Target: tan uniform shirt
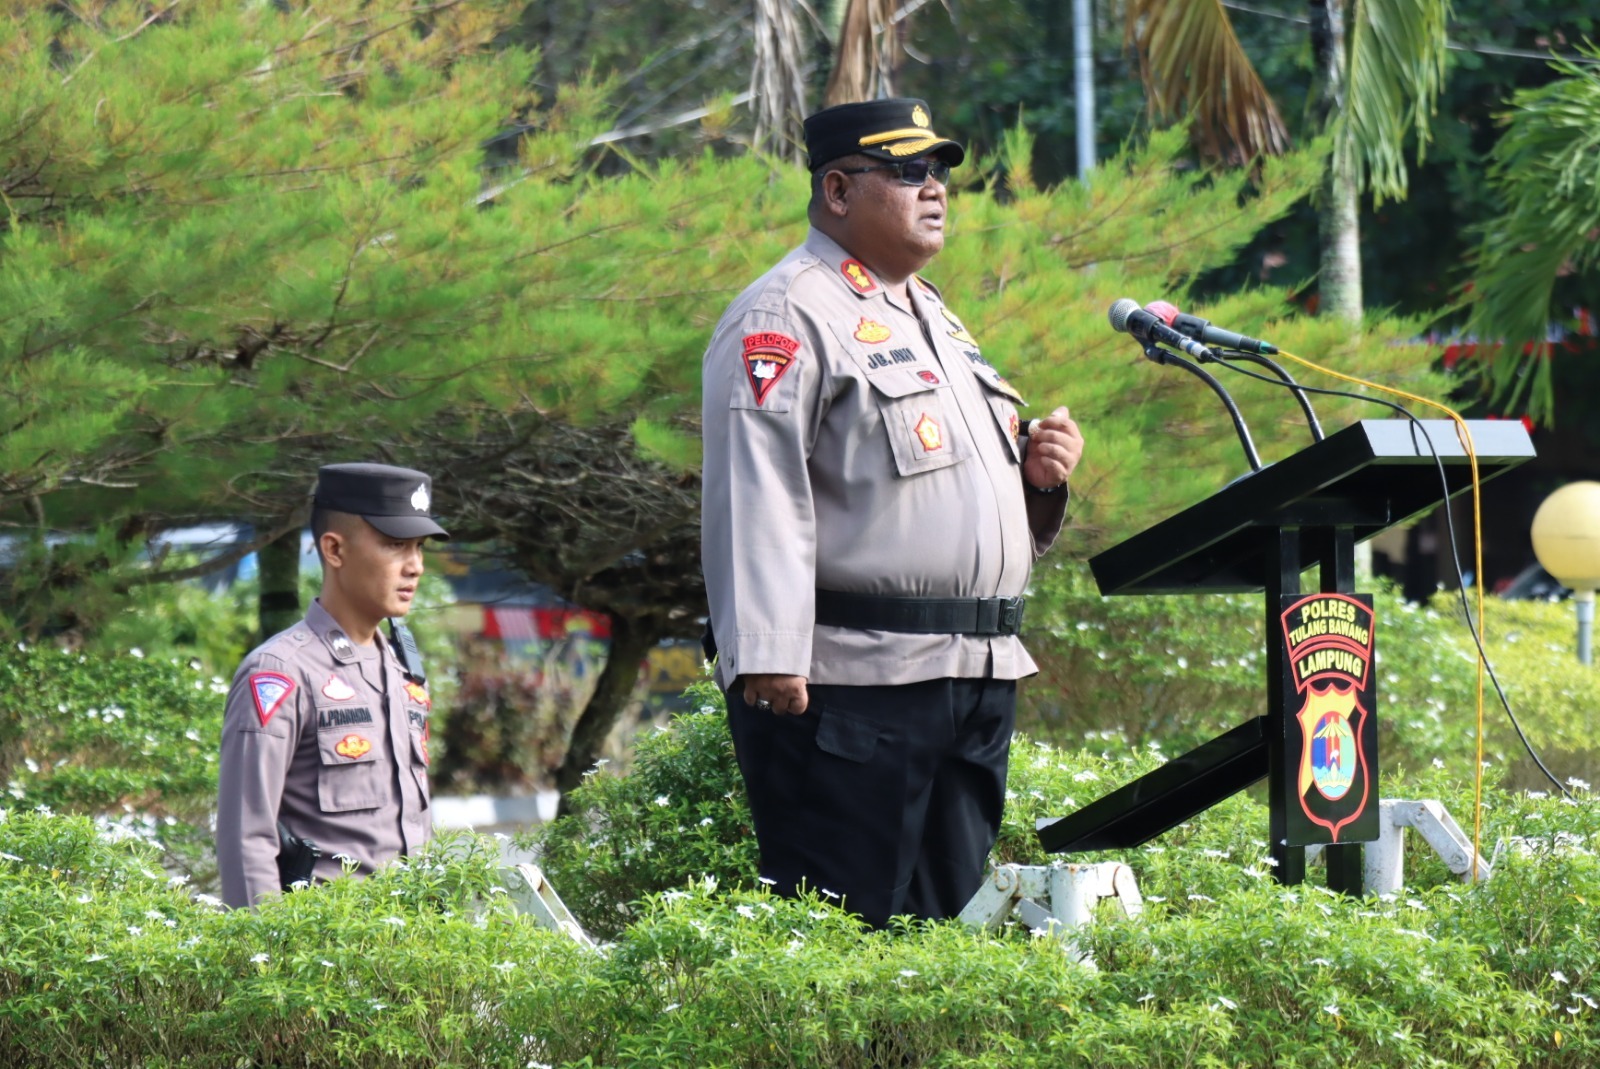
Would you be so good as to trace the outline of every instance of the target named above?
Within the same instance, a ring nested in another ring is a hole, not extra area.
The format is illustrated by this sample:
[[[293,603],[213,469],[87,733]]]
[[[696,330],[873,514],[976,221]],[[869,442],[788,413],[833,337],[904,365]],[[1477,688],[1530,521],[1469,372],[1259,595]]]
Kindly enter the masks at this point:
[[[222,736],[216,843],[224,901],[232,907],[253,906],[263,893],[279,891],[277,821],[281,820],[293,835],[314,841],[322,850],[314,875],[331,880],[343,871],[338,854],[354,859],[361,874],[422,845],[432,835],[427,772],[429,698],[425,689],[407,681],[394,651],[381,636],[371,647],[355,646],[319,603],[314,603],[303,621],[268,640],[246,657],[236,673],[228,698]]]
[[[897,633],[814,624],[814,589],[902,596],[1009,596],[1023,593],[1034,561],[1056,539],[1064,516],[1067,494],[1025,495],[1020,466],[1025,447],[1014,390],[982,356],[980,347],[931,286],[914,279],[907,308],[832,240],[813,229],[805,242],[736,299],[721,319],[705,356],[703,375],[704,466],[702,556],[723,686],[744,674],[779,673],[830,684],[897,684],[949,677],[1015,679],[1038,670],[1018,638]]]

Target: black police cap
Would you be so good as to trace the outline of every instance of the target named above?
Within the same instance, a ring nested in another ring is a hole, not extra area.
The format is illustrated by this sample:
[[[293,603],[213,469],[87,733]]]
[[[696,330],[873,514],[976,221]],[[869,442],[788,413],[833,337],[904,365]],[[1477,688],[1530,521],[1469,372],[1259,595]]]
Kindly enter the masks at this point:
[[[814,171],[823,165],[844,156],[859,154],[890,161],[909,160],[935,152],[953,166],[964,161],[964,148],[958,142],[941,137],[933,131],[930,111],[925,101],[913,98],[895,98],[884,100],[836,105],[813,114],[803,122],[810,169]]]
[[[346,463],[321,466],[313,500],[316,507],[360,516],[382,533],[395,538],[449,538],[448,533],[431,518],[431,477],[417,470],[373,463]]]

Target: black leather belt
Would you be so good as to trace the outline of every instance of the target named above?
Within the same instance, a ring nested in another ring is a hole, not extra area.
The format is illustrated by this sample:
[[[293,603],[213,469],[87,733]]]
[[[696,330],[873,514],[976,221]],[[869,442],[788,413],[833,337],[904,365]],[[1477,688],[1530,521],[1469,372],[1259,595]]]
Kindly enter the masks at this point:
[[[907,633],[962,634],[995,636],[1020,634],[1026,598],[1021,597],[960,598],[906,597],[848,593],[818,589],[816,593],[816,623],[820,625]]]

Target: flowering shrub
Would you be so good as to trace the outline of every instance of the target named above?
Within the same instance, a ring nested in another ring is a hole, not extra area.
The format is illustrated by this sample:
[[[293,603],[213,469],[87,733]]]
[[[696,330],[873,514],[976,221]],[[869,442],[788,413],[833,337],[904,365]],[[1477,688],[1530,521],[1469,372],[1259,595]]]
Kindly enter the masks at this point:
[[[209,821],[217,790],[217,757],[226,681],[180,664],[132,653],[119,656],[87,655],[47,646],[10,648],[0,658],[0,804],[24,809],[39,806],[91,815],[112,834],[142,837],[160,846],[163,864],[205,883],[211,878]]]
[[[457,835],[365,881],[343,881],[269,902],[258,912],[227,912],[156,869],[154,848],[135,840],[109,841],[88,819],[12,811],[0,817],[0,1052],[26,1051],[29,1066],[271,1065],[593,1067],[947,1066],[988,1067],[1381,1066],[1589,1068],[1600,1056],[1592,916],[1575,903],[1600,896],[1593,801],[1567,807],[1547,799],[1527,804],[1552,819],[1576,815],[1585,831],[1507,862],[1488,885],[1420,888],[1394,900],[1348,899],[1311,887],[1281,888],[1201,849],[1183,849],[1196,870],[1232,870],[1151,905],[1141,920],[1106,920],[1081,936],[1099,970],[1075,966],[1054,941],[1015,927],[987,934],[944,923],[874,933],[818,897],[785,900],[701,878],[644,899],[615,942],[599,955],[513,914],[499,888],[494,841]]]

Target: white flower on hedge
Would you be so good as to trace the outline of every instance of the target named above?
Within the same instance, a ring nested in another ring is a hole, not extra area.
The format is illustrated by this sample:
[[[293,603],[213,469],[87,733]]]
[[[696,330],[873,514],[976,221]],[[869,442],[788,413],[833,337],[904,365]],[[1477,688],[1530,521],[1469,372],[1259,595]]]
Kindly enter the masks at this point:
[[[516,968],[516,963],[509,961],[494,964],[492,968],[503,973],[508,972]]]
[[[1141,1004],[1156,998],[1155,993],[1151,992],[1152,993],[1147,993],[1137,999],[1136,1001]]]
[[[764,877],[758,877],[759,882],[766,886],[776,886],[776,880],[762,876]]]
[[[141,927],[131,925],[127,927],[127,929],[130,935],[138,937],[143,934],[143,930]]]
[[[812,910],[806,914],[811,918],[815,920],[823,920],[827,918],[828,914],[822,911]]]
[[[1187,896],[1189,901],[1195,901],[1211,903],[1215,901],[1214,899],[1206,895],[1198,893],[1192,893]]]
[[[907,969],[903,969],[898,972],[901,977],[914,977],[920,974],[915,970]]]
[[[831,899],[840,899],[840,895],[826,888],[819,888],[819,893],[825,897]]]
[[[320,962],[321,965],[326,968],[335,968],[335,963],[331,961],[325,959],[321,959]]]
[[[91,894],[86,892],[79,895],[75,900],[79,904],[88,904],[92,902],[93,898]]]
[[[698,824],[703,827],[710,826],[713,824],[713,818],[708,816],[702,819]]]
[[[1098,781],[1100,777],[1090,770],[1083,770],[1073,775],[1072,779],[1076,782],[1085,782]]]
[[[1323,1012],[1336,1017],[1341,1016],[1340,1009],[1337,1004],[1329,1004],[1322,1007]]]
[[[165,920],[165,915],[158,910],[151,909],[145,912],[145,918],[152,920]]]
[[[1224,996],[1218,996],[1218,1002],[1222,1006],[1229,1010],[1236,1010],[1238,1006],[1236,1002]]]
[[[1310,964],[1318,966],[1331,967],[1334,963],[1327,958],[1317,958],[1311,959]]]
[[[1582,1001],[1591,1009],[1600,1009],[1600,1003],[1597,1003],[1595,999],[1588,995],[1583,993],[1574,993],[1574,997]]]
[[[662,1011],[664,1013],[670,1013],[680,1008],[681,1004],[675,1002],[664,1007]]]
[[[382,922],[397,927],[404,927],[406,923],[404,919],[394,916],[382,918]]]
[[[269,962],[269,956],[266,952],[254,954],[249,961],[253,964],[265,964]]]
[[[1397,933],[1411,936],[1415,938],[1430,942],[1435,941],[1431,935],[1425,932],[1400,928],[1396,928]]]
[[[668,795],[662,794],[664,795],[659,795],[654,799],[654,803],[658,806],[665,807],[670,803],[670,799]]]
[[[1445,764],[1442,759],[1435,757],[1432,762],[1434,768],[1443,770],[1445,768]]]
[[[1590,790],[1590,783],[1577,777],[1570,777],[1566,780],[1566,784],[1572,788],[1585,791]]]
[[[742,904],[735,907],[735,911],[741,916],[747,919],[755,919],[755,914],[754,909],[747,905]]]
[[[1550,974],[1551,979],[1557,983],[1562,984],[1568,984],[1570,982],[1564,973],[1557,969]]]
[[[12,854],[4,852],[0,852],[0,859],[19,863],[23,863],[24,859],[22,857]]]
[[[103,954],[90,954],[85,960],[86,962],[91,963],[107,960],[107,956]]]
[[[143,659],[144,653],[140,647],[134,647],[129,650],[131,657]]]

